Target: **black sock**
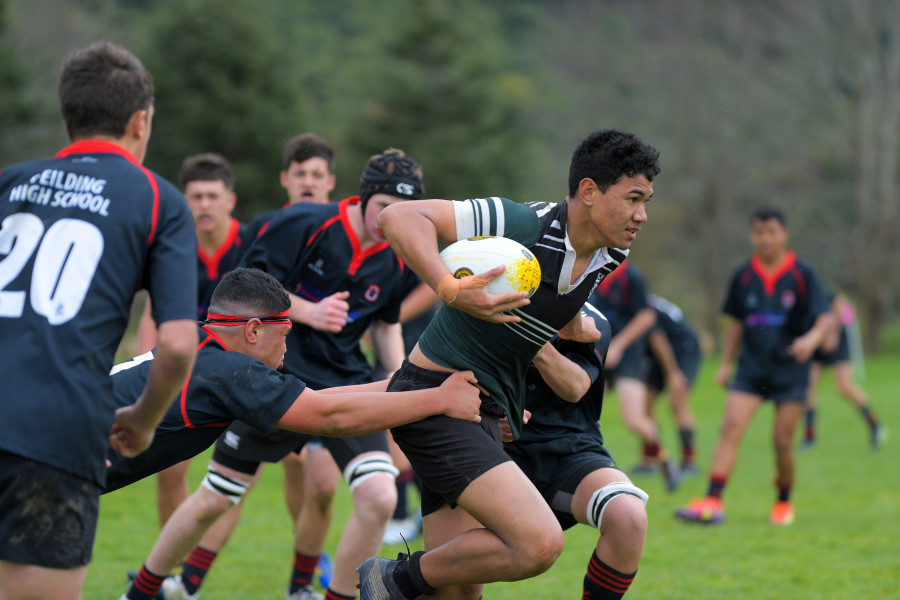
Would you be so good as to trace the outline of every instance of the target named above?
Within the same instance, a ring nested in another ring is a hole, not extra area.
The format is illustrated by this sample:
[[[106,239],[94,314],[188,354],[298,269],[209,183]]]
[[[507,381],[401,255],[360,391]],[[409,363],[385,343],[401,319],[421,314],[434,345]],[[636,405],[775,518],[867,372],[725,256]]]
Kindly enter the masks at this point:
[[[628,574],[617,571],[599,559],[595,551],[592,555],[584,579],[582,600],[617,600],[623,597],[634,579],[636,572]]]
[[[407,598],[413,599],[421,595],[434,595],[438,590],[427,583],[422,575],[419,563],[421,556],[426,553],[423,551],[417,551],[410,556],[408,561],[402,561],[393,572],[394,581]]]

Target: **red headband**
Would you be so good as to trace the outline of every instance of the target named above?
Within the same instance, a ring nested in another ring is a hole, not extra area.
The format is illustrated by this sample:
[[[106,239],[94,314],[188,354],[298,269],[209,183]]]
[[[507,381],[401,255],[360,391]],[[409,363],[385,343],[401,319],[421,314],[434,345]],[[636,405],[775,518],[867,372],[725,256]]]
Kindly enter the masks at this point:
[[[236,326],[249,322],[252,319],[257,319],[263,323],[276,324],[292,324],[289,318],[289,309],[281,312],[259,317],[238,317],[213,313],[208,313],[205,325]]]

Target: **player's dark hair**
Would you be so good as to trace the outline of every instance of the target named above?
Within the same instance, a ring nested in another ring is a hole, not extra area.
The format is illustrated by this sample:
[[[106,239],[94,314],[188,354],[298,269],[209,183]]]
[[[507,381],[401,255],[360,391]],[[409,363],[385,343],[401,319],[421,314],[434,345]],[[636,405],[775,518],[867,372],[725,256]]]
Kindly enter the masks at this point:
[[[421,199],[424,193],[424,175],[420,165],[402,150],[394,148],[388,148],[382,153],[370,157],[365,168],[360,181],[360,207],[364,216],[368,200],[376,194],[384,194],[405,199]]]
[[[105,41],[99,41],[70,54],[63,63],[58,85],[61,112],[70,138],[74,140],[99,135],[107,135],[118,138],[124,136],[129,119],[138,111],[150,108],[153,101],[154,90],[152,77],[139,60],[126,49]]]
[[[289,309],[291,305],[290,297],[279,281],[267,273],[258,269],[241,267],[233,270],[225,274],[214,290],[210,301],[209,312],[226,315],[245,317],[256,317],[278,313]]]
[[[624,176],[630,177],[643,174],[651,181],[660,172],[658,151],[633,134],[614,129],[594,131],[580,143],[573,154],[570,166],[569,181],[569,197],[575,197],[580,181],[586,178],[591,178],[604,193]]]
[[[312,158],[323,158],[327,163],[330,174],[334,172],[334,152],[331,146],[321,138],[312,133],[305,133],[294,137],[286,143],[283,151],[282,162],[283,170],[287,171],[292,162],[301,163]]]
[[[233,169],[229,161],[221,155],[214,153],[205,153],[191,156],[184,159],[180,168],[178,181],[183,191],[191,181],[222,181],[229,190],[234,190],[235,178]]]
[[[771,206],[761,206],[754,210],[751,216],[751,223],[758,222],[763,222],[774,219],[780,223],[783,227],[787,227],[787,220],[785,214],[781,209]]]

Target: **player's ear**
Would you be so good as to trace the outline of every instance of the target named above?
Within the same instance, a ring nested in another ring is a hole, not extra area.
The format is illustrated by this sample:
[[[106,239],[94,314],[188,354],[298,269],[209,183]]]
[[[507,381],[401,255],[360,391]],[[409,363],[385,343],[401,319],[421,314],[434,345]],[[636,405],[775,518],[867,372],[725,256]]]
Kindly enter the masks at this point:
[[[244,326],[244,337],[247,342],[253,344],[258,341],[263,325],[261,321],[257,318],[251,318]]]
[[[593,206],[595,192],[599,192],[599,189],[596,183],[590,178],[584,178],[579,182],[578,191],[578,200],[589,206]]]
[[[152,117],[152,109],[140,109],[134,113],[129,120],[127,127],[128,132],[136,139],[142,140],[150,136]]]

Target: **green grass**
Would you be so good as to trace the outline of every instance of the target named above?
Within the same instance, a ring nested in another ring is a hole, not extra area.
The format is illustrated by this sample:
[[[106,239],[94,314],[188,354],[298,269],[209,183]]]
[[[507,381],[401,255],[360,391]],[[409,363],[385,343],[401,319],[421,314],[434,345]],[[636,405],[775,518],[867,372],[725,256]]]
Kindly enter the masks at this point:
[[[727,521],[722,527],[689,526],[673,520],[673,509],[705,491],[705,476],[686,481],[676,493],[668,494],[656,476],[635,481],[652,496],[648,505],[650,525],[640,570],[627,599],[821,598],[900,598],[900,470],[894,457],[900,444],[900,384],[897,355],[868,358],[866,387],[876,411],[893,428],[895,437],[880,451],[872,451],[863,421],[849,403],[837,397],[829,374],[820,385],[819,446],[798,456],[797,482],[794,493],[796,521],[791,527],[777,528],[766,523],[774,496],[770,405],[759,411],[742,444],[739,460],[725,493]],[[291,566],[293,537],[282,494],[280,466],[269,466],[247,503],[236,533],[213,567],[203,589],[202,598],[249,599],[282,597]],[[95,551],[84,592],[85,599],[117,598],[125,591],[124,572],[139,566],[153,544],[158,530],[154,504],[155,488],[152,478],[103,498]],[[484,597],[492,600],[580,598],[582,577],[598,532],[585,526],[577,526],[566,533],[566,550],[552,569],[537,578],[521,582],[489,585]],[[706,362],[692,400],[698,423],[699,465],[707,469],[720,422],[725,393],[710,382],[715,364]],[[610,396],[603,411],[604,438],[625,470],[638,461],[638,442],[621,424],[616,397]],[[340,490],[326,550],[333,553],[350,502],[345,485]],[[658,410],[665,443],[676,450],[675,431],[668,410]],[[192,463],[191,480],[196,485],[206,467],[206,454]],[[388,557],[403,547],[385,547],[380,554]]]

